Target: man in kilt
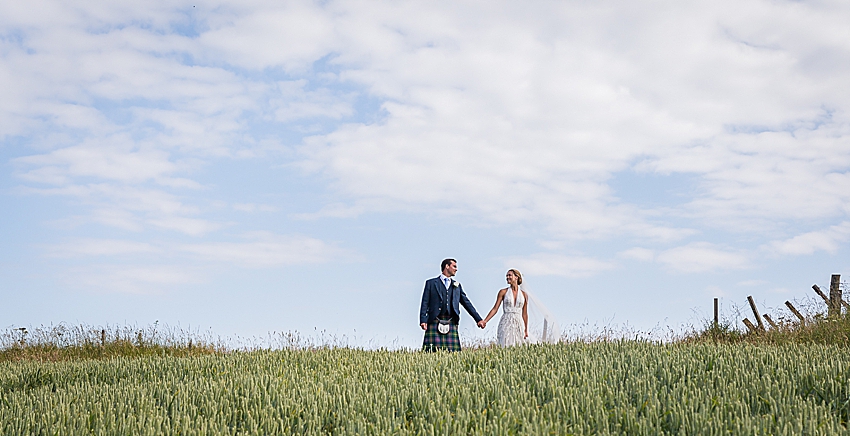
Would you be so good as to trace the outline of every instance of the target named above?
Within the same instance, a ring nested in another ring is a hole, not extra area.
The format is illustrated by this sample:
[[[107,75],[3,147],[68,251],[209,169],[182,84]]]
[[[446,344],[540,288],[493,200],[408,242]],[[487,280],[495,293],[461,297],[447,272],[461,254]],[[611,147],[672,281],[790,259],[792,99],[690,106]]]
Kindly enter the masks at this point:
[[[423,351],[430,351],[444,350],[449,351],[461,351],[458,331],[458,325],[460,318],[459,306],[462,305],[477,323],[478,327],[482,328],[486,325],[464,292],[460,283],[453,279],[457,271],[457,263],[455,259],[444,259],[441,264],[442,272],[440,276],[426,281],[423,293],[420,310],[420,326],[425,332],[423,343]]]

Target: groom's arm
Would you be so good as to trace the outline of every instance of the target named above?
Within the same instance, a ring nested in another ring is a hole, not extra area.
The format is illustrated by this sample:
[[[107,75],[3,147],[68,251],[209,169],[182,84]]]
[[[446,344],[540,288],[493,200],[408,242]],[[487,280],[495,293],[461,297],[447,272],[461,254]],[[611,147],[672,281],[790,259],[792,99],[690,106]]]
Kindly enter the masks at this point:
[[[482,317],[478,313],[470,301],[461,287],[460,290],[460,303],[474,319],[477,323],[482,321]]]
[[[420,326],[427,325],[428,319],[428,310],[430,306],[430,294],[428,287],[428,282],[426,281],[422,297],[420,308]]]

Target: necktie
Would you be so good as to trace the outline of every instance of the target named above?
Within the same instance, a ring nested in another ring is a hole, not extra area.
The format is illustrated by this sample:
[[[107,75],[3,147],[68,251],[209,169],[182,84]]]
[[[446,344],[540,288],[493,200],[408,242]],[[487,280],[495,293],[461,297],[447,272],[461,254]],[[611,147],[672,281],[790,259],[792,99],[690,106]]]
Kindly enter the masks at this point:
[[[449,288],[450,279],[446,277],[445,281],[445,285],[446,287],[444,295],[445,307],[446,315],[450,315]]]

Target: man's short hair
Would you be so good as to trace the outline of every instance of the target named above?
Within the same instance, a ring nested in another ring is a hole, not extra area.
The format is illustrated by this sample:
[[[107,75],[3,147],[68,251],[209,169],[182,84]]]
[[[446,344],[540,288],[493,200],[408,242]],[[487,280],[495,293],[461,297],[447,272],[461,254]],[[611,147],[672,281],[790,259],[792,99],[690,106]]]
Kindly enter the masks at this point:
[[[446,258],[448,259],[444,259],[441,264],[441,271],[445,270],[445,269],[450,263],[454,262],[456,263],[457,262],[456,260],[451,258]]]

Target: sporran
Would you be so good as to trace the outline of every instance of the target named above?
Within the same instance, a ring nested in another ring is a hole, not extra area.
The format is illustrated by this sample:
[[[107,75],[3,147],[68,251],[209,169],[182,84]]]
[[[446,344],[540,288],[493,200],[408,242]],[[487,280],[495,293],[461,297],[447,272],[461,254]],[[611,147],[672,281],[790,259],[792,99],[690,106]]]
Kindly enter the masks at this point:
[[[446,319],[438,319],[438,324],[437,329],[438,333],[445,335],[449,333],[451,327],[450,320]]]

